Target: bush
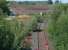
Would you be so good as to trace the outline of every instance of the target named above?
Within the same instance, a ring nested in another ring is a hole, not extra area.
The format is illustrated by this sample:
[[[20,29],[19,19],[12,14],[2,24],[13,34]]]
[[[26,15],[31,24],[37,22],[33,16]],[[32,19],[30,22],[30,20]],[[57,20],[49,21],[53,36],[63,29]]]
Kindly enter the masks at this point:
[[[11,48],[13,48],[14,39],[15,37],[13,32],[12,32],[7,28],[5,27],[7,26],[1,26],[0,29],[0,50],[11,50]],[[8,25],[8,27],[9,27],[9,26]]]
[[[53,12],[53,14],[50,14],[52,16],[49,18],[49,26],[48,27],[49,27],[49,35],[50,35],[50,39],[52,39],[53,42],[54,42],[53,44],[54,44],[54,48],[55,48],[55,50],[68,50],[68,43],[67,42],[68,42],[68,14],[67,14],[67,11],[68,11],[67,9],[68,9],[68,7],[66,5],[58,5],[58,6],[57,5],[55,9],[56,9],[55,12]],[[58,10],[58,12],[56,10]],[[60,12],[58,13],[58,12]],[[55,12],[56,12],[56,13]]]

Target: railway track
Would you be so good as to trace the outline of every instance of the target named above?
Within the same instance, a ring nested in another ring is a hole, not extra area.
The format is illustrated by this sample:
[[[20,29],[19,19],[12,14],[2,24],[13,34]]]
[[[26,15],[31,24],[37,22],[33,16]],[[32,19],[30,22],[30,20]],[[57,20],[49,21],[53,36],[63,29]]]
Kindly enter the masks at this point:
[[[48,50],[48,39],[46,33],[42,32],[34,32],[33,35],[32,39],[33,37],[33,45],[32,50]]]
[[[39,50],[48,50],[48,39],[46,34],[44,33],[46,32],[40,32],[38,33],[39,39],[38,37],[39,41]]]
[[[48,45],[48,36],[46,32],[42,31],[40,32],[33,32],[32,35],[32,50],[48,50],[49,46]],[[45,28],[47,27],[47,23],[45,23],[41,26]],[[45,25],[45,26],[44,27],[44,25]]]

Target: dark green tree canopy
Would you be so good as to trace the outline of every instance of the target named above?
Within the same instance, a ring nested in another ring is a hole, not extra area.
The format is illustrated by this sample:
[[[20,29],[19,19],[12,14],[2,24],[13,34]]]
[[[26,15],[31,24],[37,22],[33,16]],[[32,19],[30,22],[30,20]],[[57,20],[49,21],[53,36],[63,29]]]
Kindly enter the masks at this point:
[[[5,14],[10,15],[10,13],[9,9],[7,5],[7,1],[3,0],[0,0],[0,9],[4,12],[2,13],[7,13]]]
[[[48,0],[48,2],[49,4],[53,4],[52,0]]]
[[[55,1],[56,5],[57,4],[61,2],[58,0]]]

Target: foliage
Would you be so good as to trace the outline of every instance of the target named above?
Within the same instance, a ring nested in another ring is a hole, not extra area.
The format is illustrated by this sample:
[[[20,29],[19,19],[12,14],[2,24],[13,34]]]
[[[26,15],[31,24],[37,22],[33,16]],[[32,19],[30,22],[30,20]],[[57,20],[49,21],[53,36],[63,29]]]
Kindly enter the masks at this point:
[[[61,1],[57,0],[55,2],[55,4],[59,4],[60,2]]]
[[[68,28],[68,18],[67,9],[68,9],[67,5],[64,5],[62,4],[54,7],[57,7],[55,8],[55,12],[54,12],[51,14],[49,15],[52,17],[49,17],[49,27],[48,25],[49,29],[49,35],[50,39],[52,39],[54,43],[53,42],[55,50],[68,50],[67,46],[68,48],[68,42],[67,44],[68,40],[68,30],[67,32]],[[56,11],[57,10],[59,11]],[[58,12],[59,12],[59,13],[58,14]]]
[[[6,0],[0,0],[0,8],[3,12],[4,13],[8,15],[10,15],[10,11],[7,5],[7,4]]]
[[[16,49],[20,47],[21,40],[25,39],[23,38],[26,37],[28,33],[32,31],[33,27],[34,24],[32,23],[36,23],[35,20],[37,18],[34,17],[29,21],[25,24],[24,22],[20,22],[16,19],[9,20],[5,20],[4,21],[5,17],[2,18],[1,16],[0,25],[0,34],[1,32],[0,38],[2,35],[3,39],[2,37],[0,42],[2,41],[6,47],[5,48],[11,48],[9,47],[8,47],[8,43],[11,47],[12,46],[11,49],[14,48],[16,48]],[[0,43],[1,48],[2,48],[2,45],[4,45]],[[8,36],[7,38],[6,40],[6,36]],[[2,40],[5,39],[4,41]],[[4,33],[1,33],[2,32]],[[5,36],[5,34],[6,34],[6,35]],[[12,43],[9,43],[10,42]],[[11,45],[11,44],[12,44],[12,45]],[[9,49],[9,50],[10,50],[10,49]]]
[[[0,0],[0,48],[3,50],[12,50],[10,49],[14,48],[15,35],[15,26],[14,22],[10,20],[6,20],[6,18],[9,18],[6,13],[10,13],[7,11],[10,10],[6,8],[8,8],[5,0]]]
[[[52,0],[48,0],[48,2],[49,4],[53,4]]]
[[[7,22],[3,19],[7,16],[3,15],[0,15],[1,19],[0,17],[0,50],[11,50],[13,48],[14,38],[15,38],[14,31],[13,33],[10,29],[10,25],[6,23]],[[4,18],[4,16],[5,16],[5,17]]]

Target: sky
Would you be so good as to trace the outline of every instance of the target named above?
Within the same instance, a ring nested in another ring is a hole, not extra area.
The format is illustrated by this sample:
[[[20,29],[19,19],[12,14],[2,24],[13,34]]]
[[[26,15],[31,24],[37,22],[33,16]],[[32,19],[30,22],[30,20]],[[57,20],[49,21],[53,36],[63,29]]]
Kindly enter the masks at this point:
[[[48,1],[46,0],[8,0],[11,1]],[[68,0],[61,0],[61,2],[66,3],[68,3]],[[54,2],[55,0],[52,1]]]

